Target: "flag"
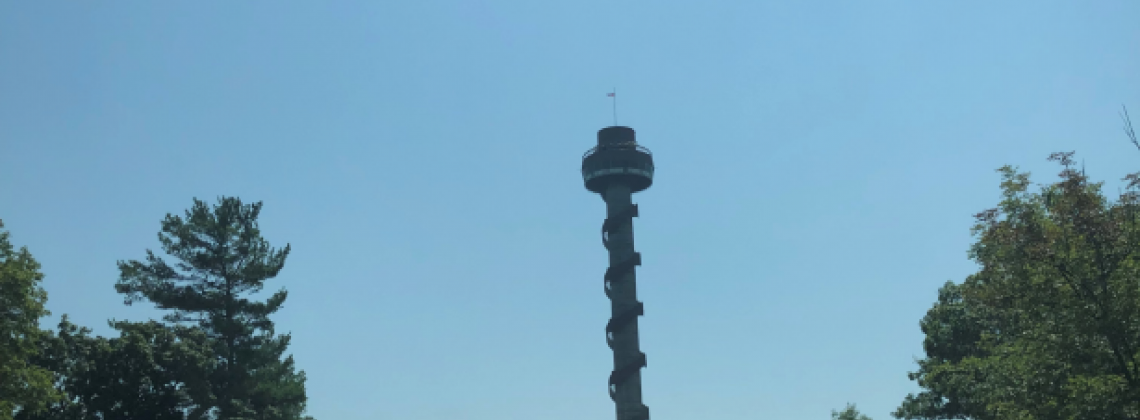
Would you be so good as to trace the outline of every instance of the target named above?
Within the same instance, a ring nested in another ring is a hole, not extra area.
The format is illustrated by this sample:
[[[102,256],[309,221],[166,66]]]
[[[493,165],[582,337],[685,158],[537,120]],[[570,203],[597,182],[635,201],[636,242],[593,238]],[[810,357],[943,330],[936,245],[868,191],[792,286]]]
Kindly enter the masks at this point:
[[[612,93],[607,93],[607,97],[615,97],[615,93],[611,92]]]

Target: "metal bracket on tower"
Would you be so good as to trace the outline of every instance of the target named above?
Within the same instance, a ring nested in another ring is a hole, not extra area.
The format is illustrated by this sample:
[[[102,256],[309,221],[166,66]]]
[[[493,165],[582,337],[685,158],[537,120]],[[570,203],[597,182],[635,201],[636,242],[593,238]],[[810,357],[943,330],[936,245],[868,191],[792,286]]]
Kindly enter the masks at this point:
[[[606,333],[607,343],[612,350],[613,347],[613,339],[612,334],[629,324],[639,316],[644,316],[644,306],[642,302],[638,302],[635,306],[626,310],[616,317],[610,319],[606,327]]]
[[[631,362],[612,372],[609,379],[610,393],[611,399],[616,399],[616,386],[626,380],[640,369],[647,366],[646,354],[640,352],[638,358]]]
[[[621,279],[621,276],[632,270],[637,266],[640,266],[642,261],[640,253],[635,252],[633,255],[620,263],[609,267],[604,276],[604,286],[607,297],[609,297],[612,289],[612,284]]]
[[[608,236],[610,232],[623,223],[632,221],[632,217],[638,217],[638,208],[637,204],[631,204],[631,205],[616,215],[605,220],[602,227],[602,241],[606,249],[609,249]]]

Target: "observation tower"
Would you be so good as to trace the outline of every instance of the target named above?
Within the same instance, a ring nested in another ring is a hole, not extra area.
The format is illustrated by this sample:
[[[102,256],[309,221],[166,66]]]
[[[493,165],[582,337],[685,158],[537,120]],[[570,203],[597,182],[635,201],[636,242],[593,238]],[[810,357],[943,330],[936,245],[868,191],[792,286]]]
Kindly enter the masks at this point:
[[[632,203],[632,195],[652,186],[654,167],[651,151],[637,144],[634,129],[623,126],[610,126],[598,131],[598,145],[583,154],[582,173],[586,189],[599,194],[606,203],[607,217],[601,229],[602,241],[609,254],[609,266],[604,275],[604,289],[611,302],[612,316],[606,327],[606,342],[613,351],[614,369],[609,378],[609,393],[616,406],[616,420],[645,420],[649,418],[648,407],[643,404],[640,369],[647,366],[646,355],[639,350],[638,317],[644,314],[643,304],[637,300],[635,267],[641,265],[641,255],[634,250],[633,217],[638,217],[638,206]]]

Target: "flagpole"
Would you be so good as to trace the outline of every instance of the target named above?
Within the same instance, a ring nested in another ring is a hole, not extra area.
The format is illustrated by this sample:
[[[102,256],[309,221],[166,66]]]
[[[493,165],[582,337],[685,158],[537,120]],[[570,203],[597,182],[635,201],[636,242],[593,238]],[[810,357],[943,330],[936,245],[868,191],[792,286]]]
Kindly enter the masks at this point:
[[[613,113],[614,125],[617,126],[616,107],[616,87],[614,87],[612,91],[613,103]]]

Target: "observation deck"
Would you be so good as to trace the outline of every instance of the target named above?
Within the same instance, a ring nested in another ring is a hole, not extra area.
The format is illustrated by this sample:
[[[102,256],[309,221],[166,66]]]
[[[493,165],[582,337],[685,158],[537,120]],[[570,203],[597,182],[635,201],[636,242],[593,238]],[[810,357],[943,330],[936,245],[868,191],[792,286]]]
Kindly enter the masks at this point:
[[[646,148],[637,144],[635,138],[635,132],[632,128],[623,126],[610,126],[598,131],[598,146],[589,150],[583,155],[582,172],[585,187],[592,192],[602,194],[609,185],[617,183],[627,185],[632,192],[643,191],[652,185],[654,166],[651,152]]]

